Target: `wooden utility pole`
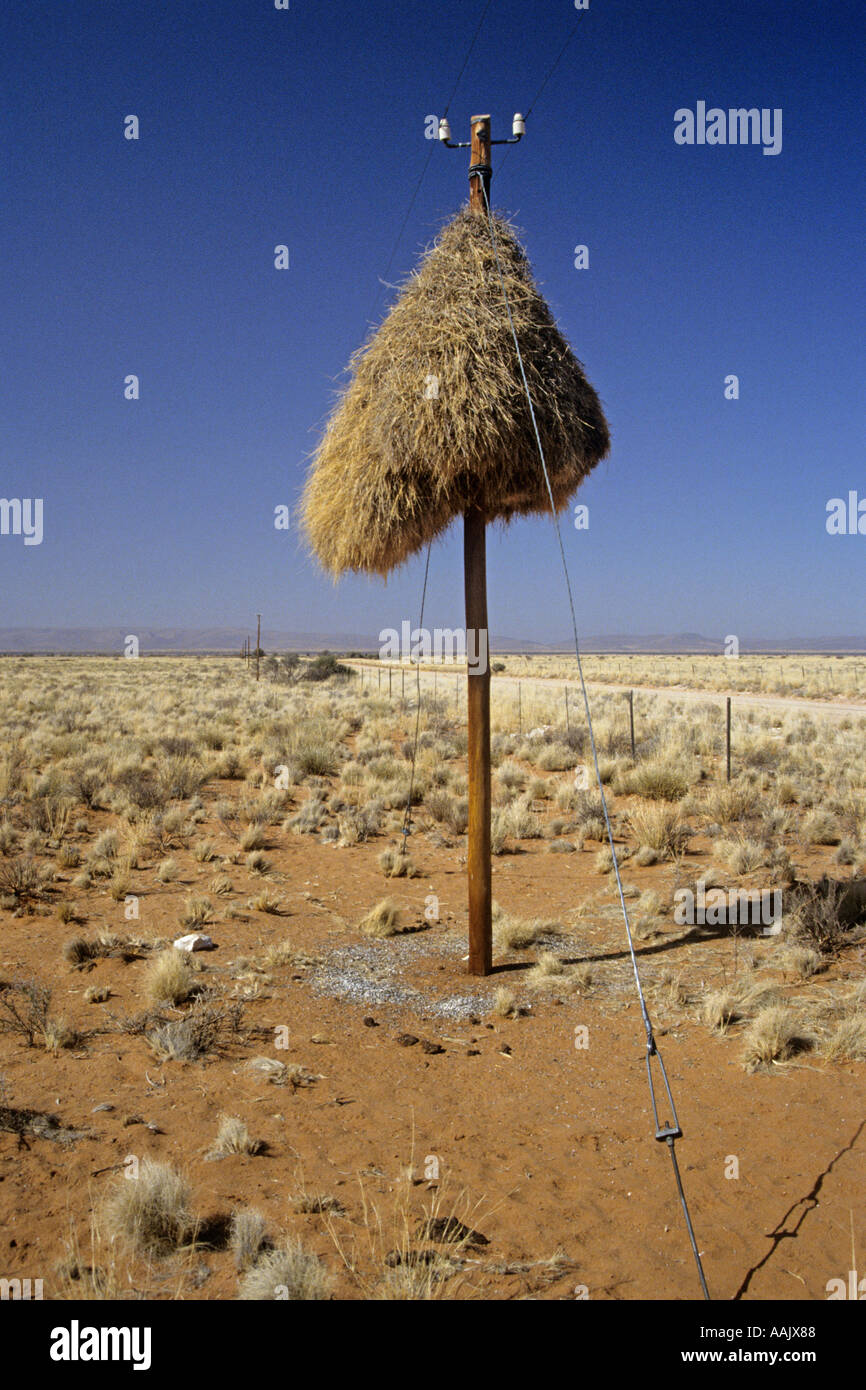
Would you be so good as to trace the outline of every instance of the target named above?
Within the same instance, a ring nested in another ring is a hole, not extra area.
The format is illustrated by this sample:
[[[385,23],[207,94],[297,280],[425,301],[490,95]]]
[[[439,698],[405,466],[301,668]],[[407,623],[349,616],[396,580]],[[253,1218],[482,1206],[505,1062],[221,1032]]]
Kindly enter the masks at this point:
[[[488,655],[488,628],[486,582],[486,518],[481,508],[467,508],[464,517],[464,548],[467,645],[472,640],[480,669],[474,670],[467,662],[468,770],[468,797],[469,805],[467,858],[469,921],[469,974],[488,975],[492,968],[491,777],[490,770],[490,675]]]
[[[475,670],[467,662],[468,782],[469,811],[467,861],[469,922],[469,946],[468,973],[485,976],[492,970],[491,776],[490,764],[490,680],[486,574],[486,515],[480,506],[470,506],[464,513],[464,557],[467,648],[475,652],[478,664]],[[490,116],[484,115],[471,117],[470,210],[486,218],[490,187]]]
[[[260,641],[261,631],[261,614],[257,614],[257,637],[256,660],[256,680],[258,681],[260,677],[260,651],[261,645]]]
[[[490,192],[490,180],[492,171],[490,161],[490,115],[480,115],[471,117],[470,210],[486,216]]]

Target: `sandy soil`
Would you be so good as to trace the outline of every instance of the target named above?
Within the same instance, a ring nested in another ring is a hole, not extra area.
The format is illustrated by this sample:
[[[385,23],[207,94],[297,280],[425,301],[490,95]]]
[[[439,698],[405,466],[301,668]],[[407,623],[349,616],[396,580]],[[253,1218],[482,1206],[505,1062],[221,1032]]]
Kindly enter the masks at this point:
[[[53,987],[53,1009],[90,1035],[73,1051],[50,1052],[0,1036],[6,1105],[44,1110],[86,1136],[64,1145],[0,1130],[0,1274],[44,1279],[47,1297],[64,1291],[56,1270],[73,1228],[87,1263],[110,1264],[115,1256],[104,1238],[90,1257],[89,1220],[128,1154],[166,1158],[189,1173],[196,1212],[206,1220],[199,1249],[152,1264],[119,1264],[127,1296],[234,1298],[238,1279],[225,1242],[225,1221],[236,1206],[258,1206],[273,1232],[300,1233],[334,1273],[337,1297],[363,1298],[399,1239],[390,1222],[406,1165],[413,1162],[412,1212],[454,1209],[489,1242],[463,1251],[464,1270],[449,1297],[572,1299],[584,1288],[592,1299],[692,1299],[700,1293],[666,1151],[654,1140],[645,1074],[644,1041],[619,912],[607,881],[592,870],[594,851],[549,856],[540,843],[494,864],[495,897],[508,910],[571,922],[564,957],[597,962],[597,984],[588,995],[537,994],[525,987],[525,954],[513,952],[487,981],[466,977],[464,847],[415,836],[413,853],[422,877],[385,883],[376,861],[382,842],[339,849],[272,828],[270,885],[282,900],[281,916],[254,911],[208,926],[218,948],[202,957],[206,982],[245,1002],[241,1031],[206,1061],[159,1063],[145,1038],[118,1031],[113,1019],[142,1010],[144,959],[101,959],[86,971],[72,969],[60,956],[65,939],[100,928],[177,936],[178,892],[205,891],[215,869],[180,851],[181,884],[154,886],[153,872],[133,872],[142,920],[130,923],[104,890],[76,896],[89,917],[83,929],[63,925],[50,907],[33,916],[1,915],[0,977],[36,973]],[[863,1263],[864,1120],[862,1067],[802,1059],[763,1075],[742,1070],[737,1036],[714,1038],[671,993],[670,972],[687,993],[747,969],[765,945],[712,930],[675,928],[669,919],[665,934],[637,952],[684,1133],[677,1150],[711,1293],[716,1299],[823,1299],[828,1279],[847,1276],[853,1236]],[[420,926],[429,894],[439,898],[440,921],[410,936],[369,943],[354,924],[387,891]],[[267,1147],[261,1156],[206,1157],[222,1112],[238,1115]],[[320,1078],[305,1088],[275,1087],[245,1064],[261,1054],[301,1063]],[[288,937],[296,958],[255,981],[234,963]],[[862,953],[849,953],[808,988],[826,990],[862,975]],[[330,1218],[294,1209],[298,1188],[337,1197],[345,1213]],[[528,1012],[506,1019],[491,1012],[493,990],[506,982]],[[661,890],[672,870],[626,865],[628,882]],[[261,883],[242,865],[229,869],[240,903]],[[111,988],[108,1002],[88,1005],[82,994],[93,983]],[[688,872],[709,864],[708,844],[695,841]],[[227,853],[228,837],[216,821],[203,827]],[[288,1027],[289,1051],[274,1051],[275,1028]],[[206,804],[233,788],[213,783],[202,793]],[[355,1276],[341,1263],[337,1244],[358,1263]],[[579,1025],[588,1027],[588,1048],[574,1046]],[[376,1211],[384,1228],[370,1244]],[[819,872],[818,852],[803,868]]]

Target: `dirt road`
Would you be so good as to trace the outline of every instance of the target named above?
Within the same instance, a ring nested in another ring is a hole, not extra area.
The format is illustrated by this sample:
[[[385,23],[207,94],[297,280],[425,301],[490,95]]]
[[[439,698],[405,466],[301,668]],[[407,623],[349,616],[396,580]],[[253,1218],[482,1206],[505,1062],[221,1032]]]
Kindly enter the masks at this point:
[[[687,703],[712,703],[723,709],[729,694],[734,708],[754,708],[780,712],[790,711],[837,720],[847,717],[866,716],[866,703],[840,699],[831,701],[811,700],[790,696],[774,696],[733,691],[709,691],[677,686],[667,687],[616,684],[587,680],[589,696],[603,692],[626,694],[629,690]],[[497,674],[492,677],[492,696],[511,690],[537,694],[568,690],[570,703],[581,699],[579,680],[559,677],[517,677]],[[415,668],[385,663],[352,660],[345,663],[358,671],[382,671],[382,690],[387,692],[388,682],[385,673],[390,669],[392,673],[391,688],[393,695],[399,697],[403,689],[408,699],[415,689],[416,675]],[[428,693],[433,687],[445,698],[453,698],[464,689],[465,670],[446,667],[423,667],[421,671],[422,690]]]

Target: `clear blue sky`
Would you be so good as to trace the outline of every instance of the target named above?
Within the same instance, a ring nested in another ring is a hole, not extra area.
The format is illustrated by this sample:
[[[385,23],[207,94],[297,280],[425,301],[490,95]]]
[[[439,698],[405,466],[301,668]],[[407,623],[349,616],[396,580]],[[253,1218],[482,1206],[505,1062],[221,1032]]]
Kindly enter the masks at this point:
[[[466,194],[466,156],[424,140],[425,117],[444,112],[485,0],[424,4],[299,0],[279,12],[270,0],[63,0],[6,7],[2,23],[2,412],[0,496],[44,499],[43,544],[0,535],[0,626],[246,624],[257,609],[273,629],[373,632],[417,615],[423,561],[418,557],[387,583],[352,577],[335,588],[306,556],[298,533],[274,530],[273,507],[297,504],[307,462],[348,358],[390,299],[380,284],[424,162],[431,159],[387,277],[397,283]],[[470,114],[490,111],[496,136],[509,135],[512,112],[527,109],[576,20],[579,29],[528,121],[525,142],[494,159],[493,204],[516,219],[543,292],[606,405],[614,448],[578,495],[590,508],[589,531],[564,530],[582,632],[833,636],[866,631],[866,536],[828,536],[826,501],[866,487],[864,460],[863,0],[595,0],[578,16],[571,0],[494,0],[449,110],[454,139],[467,139]],[[490,621],[495,634],[549,640],[568,634],[567,606],[549,519],[490,533]],[[673,112],[697,105],[783,109],[783,151],[767,157],[759,146],[676,145]],[[462,622],[461,537],[454,527],[432,552],[429,624]],[[140,376],[141,400],[123,399],[126,374]],[[273,269],[275,244],[289,245],[290,270]],[[589,245],[590,269],[573,268],[576,244]],[[724,399],[724,377],[739,376],[740,400]],[[140,140],[124,139],[126,115],[140,117]]]

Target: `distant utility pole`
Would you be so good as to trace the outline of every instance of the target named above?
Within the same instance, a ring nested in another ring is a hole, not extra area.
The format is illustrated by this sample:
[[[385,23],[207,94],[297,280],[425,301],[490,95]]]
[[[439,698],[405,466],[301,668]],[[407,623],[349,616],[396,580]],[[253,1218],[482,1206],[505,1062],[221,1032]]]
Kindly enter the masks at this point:
[[[261,613],[257,614],[257,637],[256,660],[256,679],[258,682],[260,675],[261,626]]]

